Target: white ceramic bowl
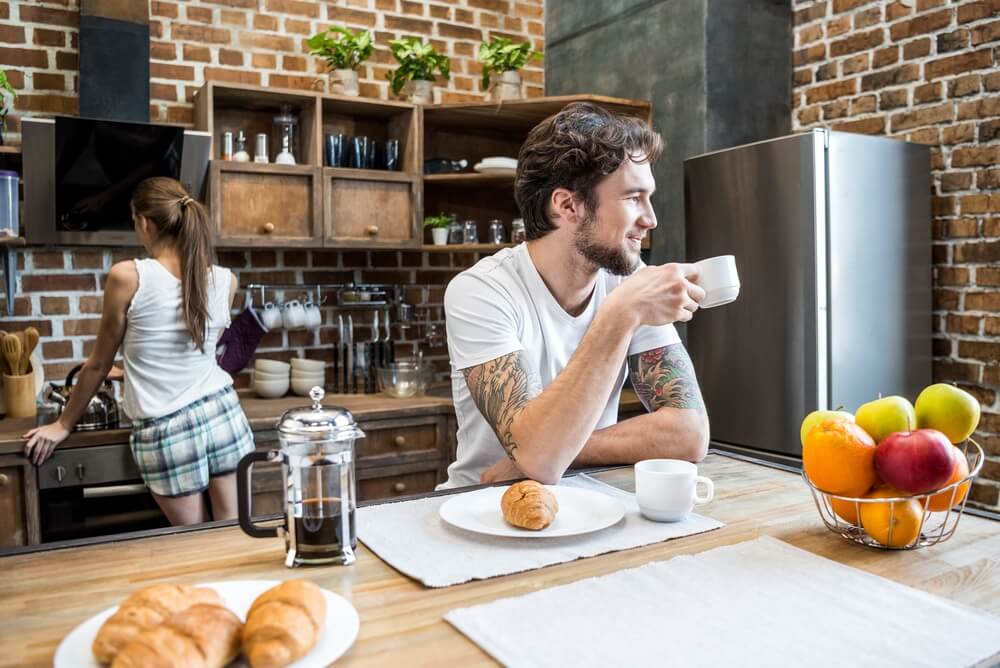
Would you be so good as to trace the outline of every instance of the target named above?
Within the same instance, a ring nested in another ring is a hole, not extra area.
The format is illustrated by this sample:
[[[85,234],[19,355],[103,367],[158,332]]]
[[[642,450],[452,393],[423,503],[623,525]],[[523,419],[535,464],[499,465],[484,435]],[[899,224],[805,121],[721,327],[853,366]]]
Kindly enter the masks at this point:
[[[289,386],[289,380],[287,378],[280,380],[263,380],[255,379],[253,385],[254,391],[260,396],[266,398],[276,398],[284,396],[288,392]]]
[[[294,374],[291,377],[291,383],[293,384],[297,383],[300,384],[309,383],[314,385],[325,386],[325,376],[321,375],[315,376],[298,376]]]
[[[290,359],[291,368],[294,370],[299,370],[309,372],[322,372],[325,368],[326,362],[322,360],[295,358]]]
[[[291,388],[294,394],[301,396],[308,396],[313,387],[319,386],[319,387],[324,388],[324,383],[321,379],[320,381],[306,379],[294,378],[291,381]]]
[[[289,372],[279,373],[273,373],[254,368],[254,378],[264,380],[271,381],[288,380],[289,376]]]
[[[273,374],[288,374],[290,369],[290,364],[276,360],[258,358],[255,362],[255,369],[261,371]]]

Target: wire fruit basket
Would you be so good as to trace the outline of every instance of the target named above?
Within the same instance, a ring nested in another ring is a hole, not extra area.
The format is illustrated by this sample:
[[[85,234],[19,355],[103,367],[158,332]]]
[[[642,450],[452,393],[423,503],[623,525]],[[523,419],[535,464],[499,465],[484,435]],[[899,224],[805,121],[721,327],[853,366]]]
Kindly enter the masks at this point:
[[[961,449],[968,463],[969,474],[960,480],[933,491],[921,494],[894,497],[874,498],[857,498],[830,494],[816,487],[806,476],[804,469],[801,474],[810,490],[822,520],[828,529],[854,542],[881,549],[907,550],[930,546],[947,540],[954,534],[964,509],[972,481],[982,468],[985,456],[981,446],[972,439],[967,439]],[[880,508],[887,527],[887,532],[882,541],[877,540],[864,526],[860,518],[864,515],[864,504],[877,504],[888,505],[888,509]],[[919,530],[913,538],[904,543],[905,530],[895,528],[904,524],[906,520],[913,520],[913,501],[920,505]],[[946,509],[937,512],[931,509],[931,498],[941,494],[951,495]],[[857,521],[849,521],[841,515],[853,516]],[[958,499],[960,492],[964,487],[965,493]],[[835,505],[840,507],[840,515],[835,509]]]

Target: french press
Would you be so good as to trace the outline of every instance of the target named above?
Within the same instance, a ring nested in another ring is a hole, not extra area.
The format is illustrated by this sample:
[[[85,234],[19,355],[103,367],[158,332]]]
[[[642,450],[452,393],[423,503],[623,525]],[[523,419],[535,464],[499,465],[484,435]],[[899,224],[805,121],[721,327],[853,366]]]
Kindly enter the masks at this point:
[[[242,529],[252,537],[264,538],[282,536],[285,542],[287,567],[318,564],[351,564],[355,561],[356,535],[355,511],[356,505],[356,488],[354,466],[354,440],[366,436],[357,426],[352,414],[344,408],[322,405],[323,389],[315,386],[309,393],[313,406],[293,409],[285,412],[277,422],[279,449],[266,452],[252,452],[241,459],[237,472],[239,522]],[[255,462],[280,462],[284,484],[285,521],[280,527],[264,527],[253,522],[250,506],[250,469]]]

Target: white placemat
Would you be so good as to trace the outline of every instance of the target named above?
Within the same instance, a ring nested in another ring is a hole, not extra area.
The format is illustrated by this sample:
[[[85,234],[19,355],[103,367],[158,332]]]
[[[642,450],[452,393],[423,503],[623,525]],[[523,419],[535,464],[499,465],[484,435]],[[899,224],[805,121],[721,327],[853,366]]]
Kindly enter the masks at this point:
[[[741,666],[922,667],[969,666],[993,657],[1000,660],[1000,617],[923,592],[806,552],[770,537],[763,538],[658,562],[533,593],[449,612],[444,618],[504,665],[522,667],[561,666]]]
[[[399,571],[431,587],[444,587],[469,581],[530,570],[614,551],[632,548],[724,527],[719,521],[693,514],[685,521],[676,523],[656,523],[641,517],[633,494],[614,488],[582,474],[561,480],[560,484],[598,490],[621,499],[626,508],[625,517],[615,525],[589,534],[559,538],[536,539],[486,536],[453,527],[440,518],[438,511],[440,505],[454,496],[448,495],[358,508],[358,538],[382,559]]]

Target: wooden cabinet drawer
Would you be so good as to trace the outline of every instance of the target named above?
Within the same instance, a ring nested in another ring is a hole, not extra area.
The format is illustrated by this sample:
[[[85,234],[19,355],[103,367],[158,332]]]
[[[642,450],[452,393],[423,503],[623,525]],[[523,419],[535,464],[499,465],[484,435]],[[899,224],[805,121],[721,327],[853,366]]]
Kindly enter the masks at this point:
[[[421,425],[409,425],[386,429],[374,429],[367,432],[365,438],[358,441],[357,455],[359,459],[378,455],[410,453],[429,450],[438,451],[437,425],[432,423]]]
[[[239,245],[295,245],[314,244],[318,242],[321,204],[318,182],[319,168],[215,161],[211,166],[211,208],[219,243]]]
[[[416,232],[418,228],[419,195],[416,178],[396,172],[326,168],[323,176],[324,202],[324,237],[327,245],[336,245],[376,247],[381,245],[397,247],[420,244]]]
[[[374,500],[405,496],[433,491],[437,483],[437,469],[403,474],[389,475],[358,480],[358,497],[360,501]]]
[[[5,466],[0,468],[0,547],[14,547],[28,544],[26,521],[26,507],[25,500],[22,490],[24,486],[24,468],[17,466]]]

